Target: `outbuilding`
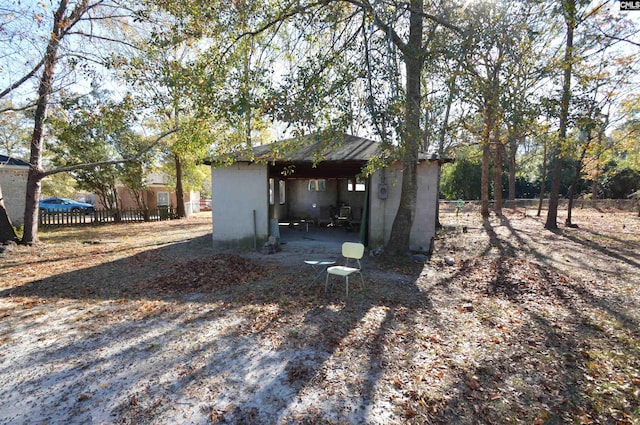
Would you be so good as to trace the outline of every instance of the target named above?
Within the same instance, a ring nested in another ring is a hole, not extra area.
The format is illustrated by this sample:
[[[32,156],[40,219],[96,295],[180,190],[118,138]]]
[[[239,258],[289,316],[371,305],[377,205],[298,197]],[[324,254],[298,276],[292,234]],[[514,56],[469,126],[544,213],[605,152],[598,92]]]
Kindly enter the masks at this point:
[[[362,177],[364,169],[373,158],[378,158],[381,153],[380,142],[345,134],[336,140],[327,141],[314,136],[277,142],[255,147],[250,158],[238,156],[224,166],[212,161],[212,202],[213,242],[215,247],[248,249],[261,247],[269,236],[278,236],[278,224],[283,222],[310,225],[320,228],[342,226],[348,231],[359,232],[361,240],[372,249],[384,246],[388,240],[399,203],[403,176],[401,164],[393,162],[377,170],[367,177]],[[410,247],[413,251],[429,252],[435,232],[440,166],[446,161],[435,155],[421,154],[417,168],[418,190],[415,219],[411,230]]]

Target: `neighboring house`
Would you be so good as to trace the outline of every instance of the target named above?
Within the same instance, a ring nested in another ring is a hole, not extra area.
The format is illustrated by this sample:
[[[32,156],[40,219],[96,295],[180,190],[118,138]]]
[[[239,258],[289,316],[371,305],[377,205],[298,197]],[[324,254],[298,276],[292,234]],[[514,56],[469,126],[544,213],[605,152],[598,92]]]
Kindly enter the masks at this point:
[[[146,184],[147,188],[144,193],[145,201],[148,208],[152,211],[160,207],[171,207],[175,208],[177,204],[175,189],[170,186],[169,180],[169,176],[164,173],[149,173],[146,178]],[[200,191],[184,191],[184,198],[185,208],[187,216],[200,211]],[[120,201],[121,201],[121,208],[126,209],[136,209],[138,206],[130,190],[122,184],[117,187]]]
[[[232,165],[218,167],[212,164],[212,199],[213,241],[215,246],[226,247],[250,248],[257,242],[261,246],[269,237],[274,221],[309,220],[319,225],[336,224],[335,216],[340,214],[340,206],[350,206],[350,216],[346,222],[364,228],[365,242],[371,247],[384,246],[388,240],[399,203],[402,183],[402,168],[400,164],[393,164],[376,172],[364,181],[357,179],[363,168],[379,151],[380,144],[371,140],[347,135],[338,143],[332,143],[333,150],[323,150],[324,143],[310,141],[290,152],[285,151],[277,156],[272,154],[283,142],[253,148],[254,156],[262,161],[239,158]],[[418,192],[415,219],[411,230],[410,248],[415,251],[428,252],[435,234],[436,214],[440,168],[445,161],[434,155],[421,155],[417,168]],[[321,158],[320,162],[313,163],[314,158]]]
[[[22,225],[24,221],[24,216],[27,180],[29,168],[29,163],[21,160],[9,157],[4,155],[0,155],[0,187],[2,187],[2,194],[4,198],[4,203],[13,225],[16,226]]]

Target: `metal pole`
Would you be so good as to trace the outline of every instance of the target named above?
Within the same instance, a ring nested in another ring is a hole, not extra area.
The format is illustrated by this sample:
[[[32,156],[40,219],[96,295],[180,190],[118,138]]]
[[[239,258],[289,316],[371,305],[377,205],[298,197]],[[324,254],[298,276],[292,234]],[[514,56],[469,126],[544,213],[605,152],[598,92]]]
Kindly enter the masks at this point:
[[[257,250],[257,232],[256,215],[256,211],[254,208],[253,213],[253,236],[254,250]]]

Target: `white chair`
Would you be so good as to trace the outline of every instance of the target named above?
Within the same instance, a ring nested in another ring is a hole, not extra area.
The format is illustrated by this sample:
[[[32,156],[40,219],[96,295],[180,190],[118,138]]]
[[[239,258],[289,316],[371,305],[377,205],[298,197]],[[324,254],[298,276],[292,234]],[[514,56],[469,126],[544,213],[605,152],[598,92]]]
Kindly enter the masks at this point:
[[[345,277],[346,285],[346,297],[348,300],[349,290],[349,276],[355,273],[359,274],[362,282],[362,287],[364,291],[364,280],[361,271],[361,260],[364,254],[364,245],[360,243],[346,242],[342,246],[342,254],[346,261],[344,266],[332,266],[327,268],[327,273],[325,285],[325,292],[327,291],[329,282],[329,276],[332,275],[341,276]],[[351,267],[350,263],[355,261],[357,267]]]

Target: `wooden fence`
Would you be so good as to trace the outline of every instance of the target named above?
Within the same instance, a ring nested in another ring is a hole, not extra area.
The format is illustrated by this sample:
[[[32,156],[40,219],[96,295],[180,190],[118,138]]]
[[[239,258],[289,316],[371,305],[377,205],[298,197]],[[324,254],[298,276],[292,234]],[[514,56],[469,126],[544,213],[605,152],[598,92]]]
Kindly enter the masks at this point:
[[[601,199],[594,201],[580,198],[574,200],[574,208],[614,208],[629,211],[637,211],[640,206],[640,201],[636,199]],[[463,201],[461,200],[439,200],[441,211],[452,211],[459,207],[462,210],[470,210],[474,208],[480,208],[482,202],[478,200]],[[503,204],[503,208],[530,208],[528,209],[538,208],[539,199],[517,199],[513,201],[504,199]],[[559,208],[566,208],[568,203],[567,199],[563,198],[559,200]],[[543,199],[543,208],[547,209],[549,200],[548,199]],[[494,201],[490,200],[489,205],[492,210]]]
[[[171,207],[161,207],[151,210],[144,210],[132,208],[117,210],[96,210],[88,212],[56,211],[48,211],[40,210],[39,215],[39,225],[44,226],[86,225],[91,224],[118,223],[145,222],[168,220],[175,217],[175,210]]]

